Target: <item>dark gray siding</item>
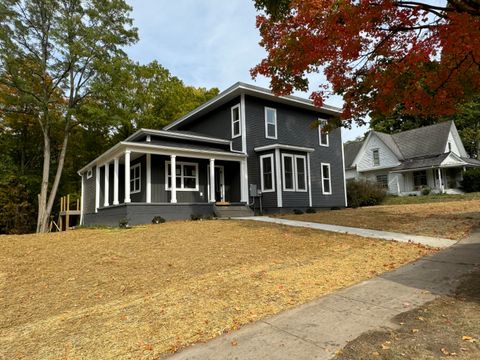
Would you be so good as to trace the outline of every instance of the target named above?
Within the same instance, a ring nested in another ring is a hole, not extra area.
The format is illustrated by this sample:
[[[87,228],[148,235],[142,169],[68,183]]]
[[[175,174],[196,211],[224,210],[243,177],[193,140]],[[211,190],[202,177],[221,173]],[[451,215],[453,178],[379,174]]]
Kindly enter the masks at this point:
[[[96,167],[92,167],[92,177],[89,179],[87,179],[87,174],[86,172],[82,175],[84,180],[83,209],[84,213],[86,214],[95,212],[95,189],[96,185],[95,181],[96,177]]]
[[[176,159],[177,163],[182,162],[197,163],[199,166],[199,191],[177,191],[177,202],[179,203],[208,202],[207,183],[207,170],[208,160],[177,157]],[[152,155],[152,202],[168,203],[171,199],[171,192],[166,190],[165,181],[166,181],[165,170],[165,162],[170,161],[170,157],[166,156]]]
[[[260,176],[259,155],[253,149],[257,147],[278,143],[282,144],[315,148],[315,151],[310,156],[313,207],[340,207],[345,205],[342,153],[341,129],[335,129],[329,133],[329,147],[324,147],[319,145],[318,129],[311,126],[319,117],[319,113],[259,99],[246,95],[246,118],[248,163],[249,183],[260,185]],[[265,132],[264,106],[275,108],[277,112],[277,139],[266,139]],[[308,193],[300,192],[283,192],[283,207],[308,207]],[[321,162],[330,163],[332,175],[332,195],[322,195],[320,166]],[[264,196],[265,207],[276,206],[276,193],[269,193]],[[282,152],[289,153],[293,152],[283,150]]]
[[[137,193],[130,194],[131,202],[146,202],[146,157],[147,156],[143,155],[130,162],[132,167],[133,166],[139,163],[141,164],[141,191]],[[121,187],[125,188],[124,187],[124,182],[123,182]],[[120,188],[120,183],[119,186]]]
[[[126,204],[100,209],[97,214],[85,214],[85,226],[92,226],[100,225],[113,226],[119,226],[119,221],[123,219],[127,219],[130,225],[150,224],[154,216],[161,216],[167,220],[178,220],[189,219],[192,214],[207,216],[213,216],[213,204],[147,204],[143,203],[133,204],[124,205]]]
[[[214,137],[231,140],[232,138],[231,115],[231,107],[240,104],[240,98],[238,97],[208,114],[196,120],[189,124],[182,125],[176,129],[181,130],[185,130],[192,131],[207,135]],[[240,136],[232,140],[232,147],[235,150],[242,151],[242,141]]]

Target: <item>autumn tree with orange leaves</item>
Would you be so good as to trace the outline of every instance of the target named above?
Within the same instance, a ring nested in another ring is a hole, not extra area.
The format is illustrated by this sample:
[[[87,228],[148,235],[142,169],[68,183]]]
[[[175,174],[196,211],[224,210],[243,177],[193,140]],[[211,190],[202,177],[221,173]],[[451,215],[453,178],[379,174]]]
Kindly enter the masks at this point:
[[[376,114],[387,115],[400,111],[406,115],[439,117],[453,114],[459,105],[468,101],[476,94],[480,93],[480,1],[473,0],[441,2],[425,1],[363,0],[357,1],[321,0],[256,0],[256,6],[260,13],[256,19],[262,38],[261,44],[269,54],[252,71],[252,76],[263,75],[270,77],[272,90],[278,95],[286,95],[295,90],[309,91],[307,75],[313,72],[323,71],[329,84],[315,89],[310,96],[319,107],[331,93],[343,96],[344,102],[342,117],[346,125],[356,122],[362,124],[366,115]]]

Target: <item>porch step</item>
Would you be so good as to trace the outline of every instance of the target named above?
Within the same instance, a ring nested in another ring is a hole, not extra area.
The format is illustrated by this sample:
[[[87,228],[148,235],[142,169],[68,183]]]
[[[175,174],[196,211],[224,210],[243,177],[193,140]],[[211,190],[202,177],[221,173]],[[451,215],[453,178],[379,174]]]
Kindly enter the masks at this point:
[[[244,217],[253,216],[254,214],[250,207],[245,205],[235,205],[221,206],[215,205],[214,207],[214,211],[215,215],[219,218]]]

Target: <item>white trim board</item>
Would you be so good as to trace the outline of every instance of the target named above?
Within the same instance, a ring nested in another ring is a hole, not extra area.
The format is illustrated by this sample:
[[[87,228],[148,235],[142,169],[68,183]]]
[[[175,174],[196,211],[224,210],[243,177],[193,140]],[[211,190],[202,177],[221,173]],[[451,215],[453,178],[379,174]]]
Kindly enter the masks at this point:
[[[272,144],[270,145],[255,147],[254,150],[255,152],[265,151],[277,149],[288,150],[304,152],[313,152],[316,150],[313,148],[296,146],[283,144]]]

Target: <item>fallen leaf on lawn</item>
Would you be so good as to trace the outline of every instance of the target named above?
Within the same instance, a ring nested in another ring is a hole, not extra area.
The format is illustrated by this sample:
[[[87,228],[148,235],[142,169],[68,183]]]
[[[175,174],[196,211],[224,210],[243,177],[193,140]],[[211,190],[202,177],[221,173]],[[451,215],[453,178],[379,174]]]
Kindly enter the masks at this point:
[[[379,356],[381,354],[379,352],[375,351],[371,353],[373,354],[371,355],[375,356]]]
[[[449,354],[450,356],[450,352],[445,348],[442,348],[440,349],[443,354],[448,356]]]
[[[390,346],[383,344],[382,345],[382,349],[385,350],[389,350],[390,348]]]
[[[424,318],[420,316],[417,318],[417,319],[421,321],[425,321],[425,318]]]
[[[411,331],[412,333],[416,333],[419,332],[419,329],[412,329]]]
[[[237,346],[238,344],[238,342],[236,340],[232,340],[231,342],[231,346]]]
[[[462,340],[470,342],[476,342],[476,339],[470,336],[462,336]]]
[[[342,350],[338,350],[337,352],[336,350],[336,355],[340,355],[344,353],[343,352]]]

